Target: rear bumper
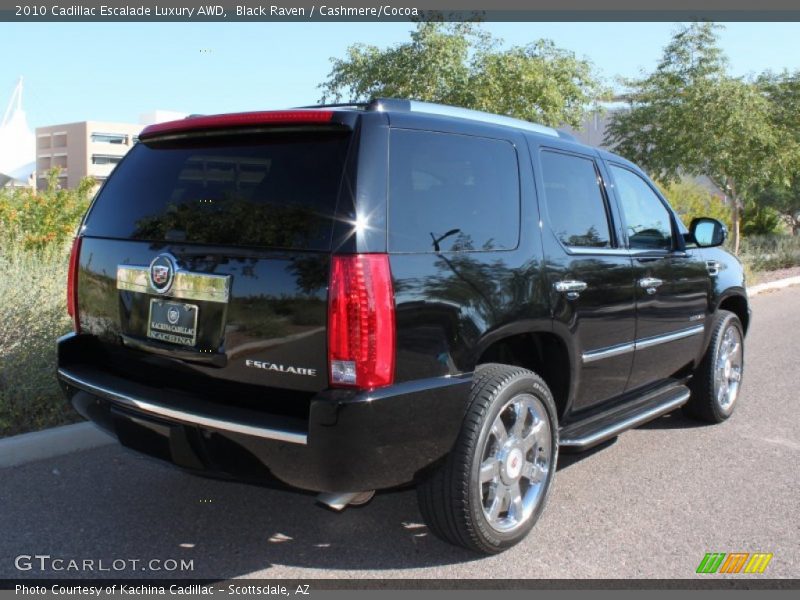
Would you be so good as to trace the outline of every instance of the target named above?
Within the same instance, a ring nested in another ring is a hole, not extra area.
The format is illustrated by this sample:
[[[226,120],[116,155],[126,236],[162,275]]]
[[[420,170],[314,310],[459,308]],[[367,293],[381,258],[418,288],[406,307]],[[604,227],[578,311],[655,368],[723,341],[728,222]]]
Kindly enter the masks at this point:
[[[418,472],[447,454],[455,443],[466,407],[471,377],[435,378],[400,384],[368,392],[329,389],[311,399],[307,420],[226,405],[225,399],[210,399],[148,386],[108,373],[89,360],[86,336],[67,335],[58,342],[59,358],[58,377],[68,399],[79,413],[116,436],[123,445],[194,471],[260,483],[280,482],[303,489],[330,492],[357,491],[392,487],[413,481]]]

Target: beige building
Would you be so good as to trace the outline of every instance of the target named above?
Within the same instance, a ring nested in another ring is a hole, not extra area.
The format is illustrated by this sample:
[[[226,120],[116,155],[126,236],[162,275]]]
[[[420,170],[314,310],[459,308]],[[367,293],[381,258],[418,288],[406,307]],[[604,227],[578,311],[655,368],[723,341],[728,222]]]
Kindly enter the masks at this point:
[[[93,176],[100,184],[106,179],[116,165],[137,141],[143,125],[136,124],[88,121],[36,128],[36,158],[37,188],[41,189],[47,185],[47,172],[54,167],[60,167],[59,183],[62,188],[75,188],[83,177]]]

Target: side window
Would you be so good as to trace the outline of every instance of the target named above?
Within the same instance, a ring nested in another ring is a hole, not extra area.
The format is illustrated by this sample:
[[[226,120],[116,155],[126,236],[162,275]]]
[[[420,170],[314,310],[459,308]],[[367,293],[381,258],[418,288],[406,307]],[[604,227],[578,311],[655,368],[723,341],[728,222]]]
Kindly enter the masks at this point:
[[[389,189],[389,251],[394,252],[483,251],[513,249],[518,245],[520,214],[520,188],[517,155],[512,144],[502,140],[433,132],[395,129],[391,131]]]
[[[673,238],[670,213],[650,187],[639,175],[627,169],[613,165],[610,165],[625,218],[630,248],[634,249],[661,250],[671,250],[673,246]]]
[[[552,230],[564,245],[572,247],[607,248],[611,246],[611,238],[605,201],[600,185],[599,177],[593,160],[576,156],[546,151],[541,153],[542,173],[548,217]]]

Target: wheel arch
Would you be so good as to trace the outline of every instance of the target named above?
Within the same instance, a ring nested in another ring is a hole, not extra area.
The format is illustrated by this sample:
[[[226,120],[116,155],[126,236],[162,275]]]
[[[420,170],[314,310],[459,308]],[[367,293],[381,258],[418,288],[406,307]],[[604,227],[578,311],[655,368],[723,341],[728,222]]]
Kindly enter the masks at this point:
[[[553,331],[551,327],[543,328],[535,327],[521,331],[515,328],[502,331],[497,331],[482,344],[475,363],[475,367],[487,363],[499,363],[526,368],[538,374],[549,387],[555,401],[559,419],[565,414],[570,405],[575,386],[574,380],[579,372],[575,363],[576,352],[565,339]]]
[[[742,324],[745,335],[748,330],[750,322],[750,311],[748,299],[744,290],[739,291],[735,290],[731,290],[719,298],[716,308],[715,313],[719,310],[726,310],[735,313]]]

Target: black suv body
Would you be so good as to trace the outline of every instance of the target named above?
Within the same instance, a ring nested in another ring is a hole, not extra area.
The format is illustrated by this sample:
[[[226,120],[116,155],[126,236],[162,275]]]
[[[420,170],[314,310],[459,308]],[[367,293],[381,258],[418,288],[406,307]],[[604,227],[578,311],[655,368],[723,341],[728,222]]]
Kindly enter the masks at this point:
[[[431,528],[444,539],[484,552],[497,552],[523,539],[542,511],[552,480],[559,448],[586,448],[678,407],[706,420],[723,421],[732,411],[740,383],[749,310],[740,263],[722,249],[722,224],[702,218],[688,230],[642,171],[617,155],[582,145],[555,130],[495,115],[400,100],[378,100],[368,105],[191,118],[148,128],[99,192],[73,245],[68,295],[76,332],[59,340],[59,380],[78,412],[117,436],[122,444],[195,472],[261,483],[277,482],[322,493],[321,500],[336,508],[367,499],[371,491],[416,482],[421,510]]]

